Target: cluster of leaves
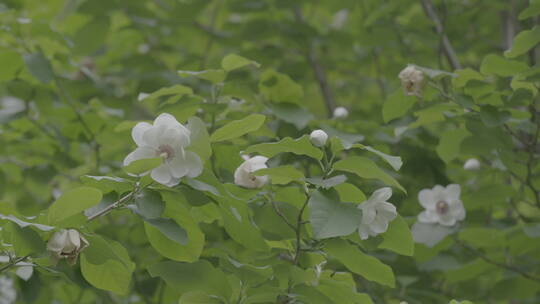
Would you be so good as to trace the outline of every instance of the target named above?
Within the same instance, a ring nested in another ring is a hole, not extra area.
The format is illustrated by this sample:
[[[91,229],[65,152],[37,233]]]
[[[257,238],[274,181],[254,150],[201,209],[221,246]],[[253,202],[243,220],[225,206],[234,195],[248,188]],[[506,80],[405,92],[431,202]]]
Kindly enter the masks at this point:
[[[0,98],[12,97],[23,103],[19,111],[0,111],[0,248],[4,253],[0,273],[15,278],[20,303],[330,303],[458,303],[455,299],[468,299],[478,303],[536,303],[540,297],[540,248],[539,83],[535,47],[540,41],[538,27],[524,30],[513,39],[512,47],[504,53],[491,47],[499,19],[486,16],[501,10],[517,10],[505,1],[495,1],[475,7],[464,3],[451,11],[467,26],[474,20],[482,26],[464,37],[465,27],[448,28],[446,32],[467,68],[447,72],[433,68],[445,58],[433,51],[440,42],[418,1],[354,1],[318,3],[273,0],[203,1],[54,1],[8,1],[0,6],[2,29],[0,33]],[[197,178],[183,178],[179,186],[168,188],[139,175],[161,164],[161,158],[140,160],[124,167],[121,162],[132,147],[130,131],[138,121],[153,119],[160,113],[169,112],[191,129],[193,140],[190,149],[202,158],[205,171]],[[415,223],[421,209],[417,199],[418,190],[451,183],[461,184],[467,220],[452,229]],[[399,214],[384,234],[361,241],[356,231],[363,215],[357,207],[376,189],[384,186],[392,187]],[[45,245],[55,230],[77,228],[89,242],[75,266],[51,261]],[[255,173],[270,176],[270,184],[261,189],[245,189],[234,184],[234,171],[242,162],[241,154],[267,156],[269,167]],[[396,74],[409,62],[416,62],[427,79],[422,98],[403,95]],[[307,134],[314,129],[323,129],[331,138],[324,148],[313,147]],[[540,15],[540,5],[534,1],[518,15],[523,25]],[[328,119],[337,103],[350,109],[348,119]],[[462,170],[464,161],[472,157],[479,159],[482,167],[475,171]]]

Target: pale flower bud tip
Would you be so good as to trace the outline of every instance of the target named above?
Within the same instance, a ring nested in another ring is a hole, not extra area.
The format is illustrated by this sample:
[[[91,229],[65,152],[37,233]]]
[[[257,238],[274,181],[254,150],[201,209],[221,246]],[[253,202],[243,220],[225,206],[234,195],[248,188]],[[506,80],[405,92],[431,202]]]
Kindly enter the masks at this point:
[[[466,170],[479,170],[481,165],[479,160],[475,158],[471,158],[466,161],[463,167]]]
[[[348,117],[349,113],[347,109],[344,107],[336,107],[333,113],[333,117],[339,119],[343,119],[347,117]]]
[[[327,133],[322,130],[318,129],[319,130],[314,130],[310,135],[310,140],[313,145],[318,147],[322,147],[325,146],[327,141],[328,137]]]

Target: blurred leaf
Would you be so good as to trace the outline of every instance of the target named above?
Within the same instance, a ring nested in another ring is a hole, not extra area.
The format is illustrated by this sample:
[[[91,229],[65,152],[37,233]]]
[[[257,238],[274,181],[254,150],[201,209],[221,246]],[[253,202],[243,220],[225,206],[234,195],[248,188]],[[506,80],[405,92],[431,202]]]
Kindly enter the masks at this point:
[[[509,60],[498,55],[490,54],[484,58],[481,65],[480,70],[483,74],[493,74],[504,77],[510,77],[515,75],[528,69],[527,64],[517,61]]]
[[[257,176],[261,176],[268,175],[270,178],[272,184],[284,185],[294,181],[303,181],[305,178],[303,173],[297,169],[289,165],[283,166],[270,168],[260,169],[253,173]]]
[[[398,215],[394,220],[389,223],[388,230],[382,234],[383,241],[377,248],[384,249],[388,249],[400,254],[408,256],[412,256],[414,252],[414,243],[412,234],[407,224],[403,218]]]
[[[480,116],[485,125],[489,127],[493,127],[501,125],[508,121],[512,117],[508,111],[499,111],[497,107],[490,105],[485,105],[481,107]]]
[[[416,222],[411,229],[413,236],[415,242],[423,244],[430,248],[433,247],[447,236],[453,233],[457,230],[456,227],[449,227],[443,226],[436,224],[428,224],[424,223]]]
[[[256,62],[235,54],[229,54],[222,59],[221,65],[224,70],[228,72],[237,69],[244,67],[248,65],[252,65],[256,67],[260,67],[260,64]]]
[[[295,82],[287,75],[271,70],[267,70],[260,76],[259,89],[262,95],[267,99],[274,102],[280,102],[299,103],[304,95],[302,87]]]
[[[279,103],[270,105],[270,109],[275,116],[280,119],[286,122],[293,124],[299,130],[305,128],[310,121],[314,119],[314,115],[312,113],[296,104],[292,103],[283,102]]]
[[[311,143],[308,137],[310,136],[305,135],[297,139],[294,139],[287,137],[277,142],[269,143],[264,143],[253,145],[249,147],[245,150],[245,153],[257,153],[270,158],[280,153],[288,152],[293,153],[299,155],[305,155],[316,159],[320,159],[324,156],[321,150],[314,147]]]
[[[404,116],[413,106],[416,103],[417,97],[413,96],[408,96],[401,90],[397,90],[389,96],[383,105],[382,113],[384,122],[387,123],[392,120]]]
[[[30,227],[25,227],[23,228],[13,223],[9,223],[4,226],[5,231],[3,231],[4,235],[8,231],[10,235],[9,241],[12,245],[16,255],[22,257],[28,255],[35,255],[43,253],[45,250],[45,242],[41,238],[39,234]]]
[[[219,69],[208,69],[210,70],[196,71],[188,71],[178,70],[177,72],[179,76],[183,77],[187,77],[192,76],[209,81],[215,84],[221,83],[225,80],[226,76],[226,71]]]
[[[54,79],[54,74],[51,65],[49,61],[40,51],[36,53],[24,55],[24,60],[28,69],[33,76],[37,79],[43,83],[48,83]]]
[[[532,29],[520,32],[519,34],[515,36],[510,50],[505,51],[504,55],[508,58],[514,58],[519,56],[529,51],[529,50],[540,42],[540,27],[537,26]]]
[[[149,171],[160,166],[163,162],[163,160],[160,156],[155,158],[141,159],[133,161],[126,166],[124,167],[124,171],[135,175],[139,175]]]
[[[188,128],[191,132],[191,143],[187,150],[195,152],[202,160],[206,160],[210,158],[212,151],[210,143],[210,138],[204,122],[200,118],[196,117],[191,117],[188,121]]]
[[[461,151],[460,150],[461,142],[471,134],[465,129],[454,129],[445,132],[441,134],[439,143],[436,150],[440,158],[447,163],[459,156]]]
[[[0,69],[0,81],[4,81],[9,80],[14,77],[17,72],[22,68],[24,63],[20,54],[15,51],[10,50],[6,49],[0,49],[0,62],[2,62],[2,69]]]

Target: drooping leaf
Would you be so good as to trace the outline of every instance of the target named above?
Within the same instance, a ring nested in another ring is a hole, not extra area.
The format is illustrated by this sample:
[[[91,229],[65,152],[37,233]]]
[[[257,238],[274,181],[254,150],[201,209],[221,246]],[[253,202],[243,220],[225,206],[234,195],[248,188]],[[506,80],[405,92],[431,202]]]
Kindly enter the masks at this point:
[[[124,170],[129,173],[136,175],[139,175],[149,171],[155,168],[156,168],[162,164],[163,160],[160,156],[155,158],[140,159],[132,162],[128,165],[124,167]]]
[[[177,71],[179,76],[184,77],[192,76],[209,81],[215,84],[223,82],[227,76],[226,71],[219,69],[208,69],[210,70],[196,71],[185,71],[181,70]]]
[[[258,170],[254,172],[254,175],[260,176],[267,175],[270,177],[272,184],[284,185],[294,181],[301,181],[305,178],[303,173],[297,169],[292,166],[288,165],[284,166],[262,169]]]
[[[506,58],[514,58],[526,53],[533,47],[540,42],[540,27],[537,26],[532,29],[523,31],[518,34],[514,38],[511,49],[506,51],[504,54]]]
[[[322,193],[318,191],[314,191],[311,195],[308,205],[310,214],[310,223],[312,227],[315,238],[321,239],[348,235],[355,231],[359,227],[361,220],[362,214],[355,204],[341,202],[326,196]]]
[[[377,247],[383,249],[388,249],[403,255],[412,256],[414,252],[414,242],[412,234],[407,224],[403,218],[398,215],[394,220],[389,223],[388,230],[382,234],[383,242]]]
[[[280,153],[288,152],[293,153],[299,155],[305,155],[316,159],[320,159],[324,156],[321,150],[314,147],[311,143],[309,137],[309,136],[305,135],[297,139],[294,139],[287,137],[277,142],[271,143],[264,143],[253,145],[249,147],[244,151],[247,153],[258,153],[262,155],[270,158]]]
[[[228,140],[236,138],[257,130],[262,126],[264,122],[266,117],[260,114],[252,114],[242,119],[233,121],[218,129],[211,135],[210,139],[212,142],[216,142]]]
[[[102,198],[102,193],[97,189],[83,186],[69,190],[62,194],[50,207],[48,213],[48,219],[51,224],[56,223],[69,217],[77,214],[99,203]]]
[[[250,60],[244,57],[234,54],[229,54],[222,59],[221,65],[224,70],[228,72],[237,69],[244,67],[248,65],[252,65],[256,67],[260,67],[260,64],[252,60]]]

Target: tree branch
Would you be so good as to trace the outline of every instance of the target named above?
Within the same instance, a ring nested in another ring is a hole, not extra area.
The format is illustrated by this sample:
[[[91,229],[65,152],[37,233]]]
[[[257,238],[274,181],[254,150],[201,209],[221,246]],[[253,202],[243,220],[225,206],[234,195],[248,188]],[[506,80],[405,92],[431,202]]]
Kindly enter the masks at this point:
[[[461,65],[453,48],[444,30],[444,26],[436,12],[432,3],[431,0],[420,0],[425,13],[433,22],[437,33],[441,38],[441,45],[444,53],[450,65],[453,70],[461,69]]]
[[[98,212],[88,217],[87,221],[89,222],[95,219],[108,213],[114,209],[118,208],[133,197],[136,191],[137,190],[134,190],[110,205]]]
[[[16,258],[6,264],[1,267],[0,268],[0,273],[4,272],[5,271],[13,266],[17,265],[16,264],[25,260],[30,256],[28,255],[26,255],[26,256],[18,258]]]

